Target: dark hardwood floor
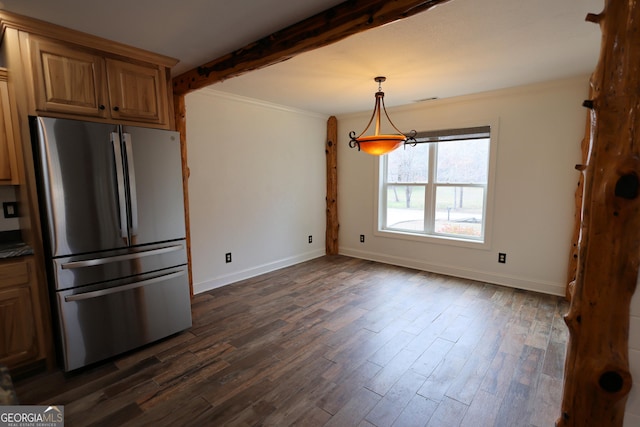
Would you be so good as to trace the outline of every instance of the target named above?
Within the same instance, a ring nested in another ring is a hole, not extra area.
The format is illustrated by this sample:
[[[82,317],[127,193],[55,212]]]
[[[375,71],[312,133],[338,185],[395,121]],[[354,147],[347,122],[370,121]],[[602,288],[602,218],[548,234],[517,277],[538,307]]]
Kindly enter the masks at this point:
[[[560,298],[339,256],[324,257],[194,296],[192,329],[132,353],[70,375],[55,371],[15,383],[21,404],[64,404],[65,425],[154,426],[423,426],[552,426],[559,414],[567,332],[562,317],[568,305]]]

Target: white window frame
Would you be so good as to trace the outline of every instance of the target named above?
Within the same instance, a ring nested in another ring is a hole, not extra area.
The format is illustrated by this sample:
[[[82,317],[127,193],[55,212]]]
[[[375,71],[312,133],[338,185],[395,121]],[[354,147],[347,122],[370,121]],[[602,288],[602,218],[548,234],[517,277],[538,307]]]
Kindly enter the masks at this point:
[[[375,188],[375,206],[376,204],[374,223],[375,227],[373,234],[380,237],[464,247],[489,250],[491,245],[495,188],[495,180],[498,137],[498,119],[486,120],[479,123],[449,126],[441,126],[437,128],[427,129],[426,132],[451,129],[459,129],[475,127],[489,126],[489,157],[488,174],[485,195],[483,240],[467,238],[460,236],[429,234],[428,224],[433,224],[433,218],[430,217],[432,210],[425,211],[425,231],[412,233],[411,231],[387,229],[383,227],[386,222],[386,197],[383,193],[384,181],[386,174],[385,166],[386,166],[385,156],[381,156],[376,165],[376,180],[378,184]],[[431,181],[427,184],[415,184],[425,187],[425,197],[432,201],[435,197],[435,187],[440,186],[452,186],[461,187],[473,186],[473,184],[438,184]],[[430,147],[429,165],[430,171],[435,171],[435,147]],[[398,148],[412,150],[411,146]],[[403,183],[400,185],[413,185]],[[431,190],[432,194],[428,194]]]

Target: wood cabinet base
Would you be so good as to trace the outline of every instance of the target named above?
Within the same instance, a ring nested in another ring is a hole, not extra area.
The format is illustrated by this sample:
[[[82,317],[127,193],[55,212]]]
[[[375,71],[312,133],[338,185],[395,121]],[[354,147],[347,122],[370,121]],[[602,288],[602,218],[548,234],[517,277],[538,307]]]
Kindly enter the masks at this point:
[[[44,340],[43,321],[41,314],[40,296],[34,269],[35,265],[33,257],[25,257],[21,258],[0,261],[0,364],[7,366],[14,373],[33,369],[34,365],[43,364],[46,357]]]

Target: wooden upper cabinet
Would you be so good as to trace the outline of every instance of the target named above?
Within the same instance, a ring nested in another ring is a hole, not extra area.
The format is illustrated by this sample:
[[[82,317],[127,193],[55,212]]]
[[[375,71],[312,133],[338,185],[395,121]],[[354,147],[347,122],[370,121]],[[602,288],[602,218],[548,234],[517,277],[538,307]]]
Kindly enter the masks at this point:
[[[15,139],[12,122],[11,105],[9,98],[6,69],[0,69],[0,185],[15,185],[20,184],[17,157],[17,145]]]
[[[106,66],[108,79],[109,95],[111,107],[111,117],[119,119],[155,123],[164,123],[168,113],[166,100],[167,96],[167,90],[163,75],[159,67],[150,65],[141,65],[113,59],[106,59]]]
[[[34,80],[35,107],[37,112],[69,115],[111,120],[144,123],[166,127],[170,127],[168,91],[168,79],[165,67],[132,59],[112,57],[106,53],[76,45],[30,34],[29,41]]]
[[[93,53],[74,48],[38,37],[30,36],[36,103],[36,109],[45,112],[57,112],[104,118],[108,117],[106,92],[106,88],[103,75],[104,71],[103,59]]]

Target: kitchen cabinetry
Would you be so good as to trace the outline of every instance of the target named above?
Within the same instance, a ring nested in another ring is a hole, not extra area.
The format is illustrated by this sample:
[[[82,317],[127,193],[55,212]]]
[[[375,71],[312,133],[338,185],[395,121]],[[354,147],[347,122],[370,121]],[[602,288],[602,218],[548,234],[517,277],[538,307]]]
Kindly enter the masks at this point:
[[[168,123],[168,118],[166,83],[163,79],[159,67],[138,64],[112,59],[107,59],[106,64],[109,92],[109,97],[111,104],[111,116],[116,119],[155,123]]]
[[[0,364],[6,365],[11,369],[33,363],[45,358],[43,330],[37,282],[33,257],[29,256],[7,260],[0,260]]]
[[[103,74],[102,58],[92,53],[76,49],[38,37],[32,35],[30,39],[36,102],[36,109],[43,112],[57,112],[98,117],[107,117],[108,113],[106,109],[106,95]]]
[[[104,53],[30,34],[29,39],[34,84],[35,106],[37,111],[43,113],[58,113],[89,117],[154,124],[168,126],[170,122],[169,115],[166,74],[161,66],[128,59],[127,60],[110,57]]]
[[[124,124],[165,129],[175,129],[170,82],[170,69],[177,63],[175,59],[28,17],[0,10],[0,65],[6,67],[11,109],[10,115],[0,114],[7,124],[11,116],[20,181],[16,191],[20,212],[19,221],[23,239],[33,250],[33,256],[0,261],[0,363],[26,370],[36,369],[44,362],[48,368],[53,368],[55,360],[51,317],[46,274],[36,175],[28,116],[43,116],[84,120],[113,124]],[[0,152],[5,146],[0,125]],[[0,154],[0,175],[5,168]],[[0,81],[0,99],[6,100],[8,96],[1,96],[3,90]]]
[[[7,81],[7,73],[6,69],[0,69],[0,185],[15,185],[19,184],[19,179],[18,166],[16,154],[16,145],[13,130],[11,114],[11,105],[9,99],[9,95]]]

